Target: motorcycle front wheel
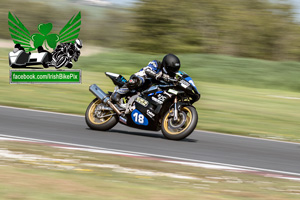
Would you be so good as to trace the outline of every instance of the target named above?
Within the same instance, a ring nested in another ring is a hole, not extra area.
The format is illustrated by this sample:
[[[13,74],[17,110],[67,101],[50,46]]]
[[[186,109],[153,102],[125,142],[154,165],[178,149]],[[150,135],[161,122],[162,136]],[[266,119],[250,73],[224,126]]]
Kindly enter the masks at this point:
[[[95,98],[89,105],[85,113],[85,119],[87,124],[90,128],[95,130],[106,131],[114,127],[118,122],[118,118],[114,111],[108,110],[99,110],[98,107],[101,103],[102,105],[102,101],[97,98]]]
[[[55,67],[57,68],[57,69],[62,67],[66,65],[68,62],[68,58],[64,56],[61,56],[57,59]]]
[[[168,111],[163,118],[162,123],[162,132],[165,137],[172,140],[181,140],[187,137],[192,133],[196,126],[198,121],[198,115],[196,109],[192,106],[188,106],[181,108],[181,109],[178,113],[178,120],[176,121],[174,120],[172,111]]]

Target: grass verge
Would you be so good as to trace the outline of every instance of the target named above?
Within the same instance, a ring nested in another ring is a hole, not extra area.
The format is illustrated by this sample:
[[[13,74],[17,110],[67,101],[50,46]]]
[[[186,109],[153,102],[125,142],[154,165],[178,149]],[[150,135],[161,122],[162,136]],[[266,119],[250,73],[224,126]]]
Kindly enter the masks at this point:
[[[261,199],[265,200],[284,199],[298,199],[300,194],[300,182],[286,180],[255,175],[185,166],[153,160],[79,151],[69,150],[36,144],[5,141],[0,141],[0,168],[1,172],[0,177],[0,199],[20,199],[24,200],[31,199],[43,200],[58,199],[79,199],[118,199],[122,200],[131,199],[162,199],[166,200],[187,199],[209,199],[214,200],[237,199]],[[185,178],[178,178],[167,176],[171,174],[179,175],[182,177],[193,177],[193,179]]]

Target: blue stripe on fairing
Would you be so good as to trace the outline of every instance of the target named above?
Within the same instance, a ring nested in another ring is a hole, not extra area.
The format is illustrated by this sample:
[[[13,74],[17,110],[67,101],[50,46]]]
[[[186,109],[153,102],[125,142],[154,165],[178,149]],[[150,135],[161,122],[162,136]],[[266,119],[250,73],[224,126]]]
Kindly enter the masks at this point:
[[[195,84],[194,83],[194,82],[191,77],[185,77],[187,78],[183,78],[188,82],[194,87],[197,92],[198,92],[198,91]]]

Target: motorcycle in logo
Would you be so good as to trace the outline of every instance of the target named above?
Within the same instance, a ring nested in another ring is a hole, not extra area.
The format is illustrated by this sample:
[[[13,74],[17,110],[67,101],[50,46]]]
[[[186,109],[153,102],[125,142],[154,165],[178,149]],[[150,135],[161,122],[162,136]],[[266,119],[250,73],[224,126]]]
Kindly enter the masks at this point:
[[[157,84],[154,86],[144,85],[136,90],[135,91],[131,91],[118,102],[113,103],[110,99],[110,91],[108,94],[104,92],[95,84],[91,85],[89,89],[96,97],[88,106],[85,115],[85,119],[88,126],[92,129],[104,131],[111,129],[119,122],[120,122],[128,126],[146,130],[156,131],[161,130],[164,136],[169,139],[176,140],[184,139],[192,133],[196,126],[198,121],[198,115],[193,103],[200,99],[200,94],[192,80],[185,72],[177,72],[178,79],[174,79],[170,84],[163,81],[155,80],[157,82],[149,85]],[[105,74],[111,79],[116,86],[115,91],[126,83],[122,75],[106,72]],[[184,84],[179,83],[181,80],[185,80]]]
[[[50,33],[53,27],[52,23],[43,23],[39,24],[37,28],[39,33],[30,34],[29,30],[28,30],[18,18],[17,16],[10,12],[8,14],[8,22],[10,34],[14,42],[15,46],[13,51],[9,53],[9,64],[12,68],[21,67],[25,67],[31,65],[35,65],[39,64],[44,66],[44,68],[48,68],[49,66],[53,66],[57,68],[57,69],[63,66],[70,68],[73,67],[72,60],[77,61],[79,57],[80,53],[80,48],[82,48],[82,42],[78,38],[80,30],[81,22],[81,12],[79,12],[71,18],[65,26],[61,30],[58,34]],[[31,51],[38,49],[38,53],[31,53]],[[52,53],[48,52],[49,48],[52,48],[53,52]]]

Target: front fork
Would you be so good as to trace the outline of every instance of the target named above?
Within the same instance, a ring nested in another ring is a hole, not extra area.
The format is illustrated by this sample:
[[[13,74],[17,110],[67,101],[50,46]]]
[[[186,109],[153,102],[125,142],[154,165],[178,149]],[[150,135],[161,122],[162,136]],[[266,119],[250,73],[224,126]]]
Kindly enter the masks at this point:
[[[177,100],[178,102],[177,97],[175,97],[174,102],[174,121],[178,121],[178,111],[177,102]]]

